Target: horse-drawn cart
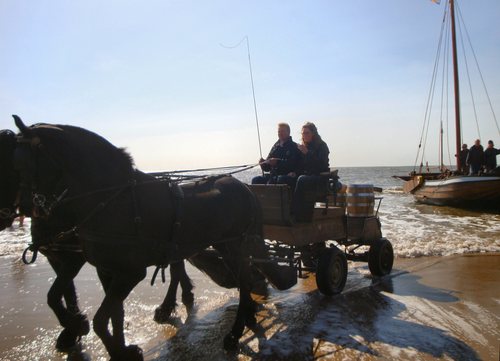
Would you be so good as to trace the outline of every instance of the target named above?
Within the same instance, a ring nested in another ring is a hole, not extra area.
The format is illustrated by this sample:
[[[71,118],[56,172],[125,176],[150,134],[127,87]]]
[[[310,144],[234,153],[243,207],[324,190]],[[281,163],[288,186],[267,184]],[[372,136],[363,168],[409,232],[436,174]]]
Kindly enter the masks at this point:
[[[229,274],[230,282],[226,286],[239,288],[239,303],[234,324],[224,339],[225,350],[236,350],[245,326],[255,325],[255,306],[250,293],[255,276],[264,277],[279,289],[289,289],[296,280],[296,267],[300,276],[303,268],[316,270],[318,288],[327,295],[342,292],[347,274],[347,259],[368,261],[372,273],[381,275],[390,272],[393,260],[392,247],[381,235],[377,217],[347,218],[343,208],[331,207],[328,201],[323,208],[316,209],[312,222],[305,224],[293,224],[289,215],[291,195],[287,186],[252,186],[253,191],[261,201],[262,207],[258,206],[255,198],[241,181],[228,176],[202,177],[183,176],[181,172],[164,172],[160,174],[147,174],[136,169],[129,154],[111,144],[102,137],[85,129],[66,125],[37,124],[28,128],[19,117],[14,116],[20,135],[11,134],[8,163],[15,166],[17,189],[13,189],[9,209],[15,209],[14,198],[20,199],[21,210],[48,229],[47,234],[57,242],[77,241],[84,251],[80,256],[81,265],[86,261],[95,266],[107,293],[93,319],[93,328],[113,360],[143,360],[142,350],[137,345],[126,345],[123,330],[124,313],[113,310],[123,310],[123,300],[146,275],[147,267],[154,265],[163,270],[167,264],[179,264],[189,293],[184,304],[192,304],[191,284],[181,261],[211,247],[218,252],[216,260],[208,265],[213,273]],[[61,349],[76,344],[77,338],[89,332],[85,316],[74,312],[77,306],[63,307],[62,299],[69,291],[76,302],[72,280],[78,268],[59,282],[50,306],[58,309],[57,316],[64,329],[59,336],[64,341]],[[269,239],[269,249],[274,259],[269,259],[266,245],[261,236],[260,208],[263,208],[264,236]],[[357,250],[366,244],[370,250],[361,254]],[[179,186],[180,180],[200,180]],[[173,291],[182,279],[172,280]],[[345,251],[341,251],[336,245],[345,245]],[[162,305],[169,306],[169,296]],[[75,261],[62,257],[74,266]],[[280,267],[286,261],[291,267]],[[68,263],[60,263],[64,270]]]
[[[338,206],[337,197],[329,194],[324,203],[316,203],[313,213],[312,221],[305,223],[294,223],[290,215],[291,191],[287,185],[251,185],[250,188],[261,202],[264,222],[264,236],[267,241],[272,257],[281,262],[287,262],[296,268],[299,278],[304,270],[315,272],[318,289],[325,295],[332,295],[342,292],[346,282],[348,269],[347,260],[367,262],[371,273],[375,276],[382,276],[391,272],[394,259],[392,245],[388,240],[382,237],[381,226],[376,210],[375,215],[365,216],[349,216],[346,212],[345,204]]]

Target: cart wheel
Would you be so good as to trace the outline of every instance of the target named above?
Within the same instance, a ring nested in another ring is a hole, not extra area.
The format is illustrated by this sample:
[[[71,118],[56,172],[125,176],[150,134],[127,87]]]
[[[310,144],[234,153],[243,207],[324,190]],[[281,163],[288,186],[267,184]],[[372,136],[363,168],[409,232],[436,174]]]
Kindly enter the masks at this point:
[[[370,247],[369,254],[369,258],[368,262],[370,271],[372,275],[377,276],[383,276],[389,274],[391,271],[393,266],[394,256],[392,244],[385,238],[381,238],[380,240],[374,241]]]
[[[335,247],[325,249],[318,259],[318,262],[316,274],[316,281],[318,289],[325,295],[330,296],[341,293],[346,283],[347,277],[347,260],[345,255],[342,251]]]

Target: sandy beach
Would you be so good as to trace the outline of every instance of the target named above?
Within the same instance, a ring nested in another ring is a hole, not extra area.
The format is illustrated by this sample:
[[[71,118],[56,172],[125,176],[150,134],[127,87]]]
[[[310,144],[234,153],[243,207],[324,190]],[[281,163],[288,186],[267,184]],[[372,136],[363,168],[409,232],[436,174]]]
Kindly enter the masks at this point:
[[[407,359],[422,360],[498,360],[500,332],[500,254],[484,254],[406,259],[397,259],[392,275],[379,279],[372,279],[365,263],[349,263],[349,277],[343,294],[330,298],[322,296],[316,289],[314,275],[299,280],[298,285],[288,291],[280,292],[270,289],[267,297],[255,295],[260,305],[257,329],[245,331],[238,354],[226,354],[222,349],[222,338],[229,330],[237,308],[237,292],[219,288],[198,271],[189,266],[188,271],[195,284],[196,307],[190,315],[180,306],[172,324],[158,325],[152,319],[154,309],[161,301],[167,288],[159,283],[152,287],[148,284],[152,274],[133,291],[126,304],[126,336],[128,342],[139,344],[144,350],[146,360],[349,360]],[[93,332],[83,339],[81,349],[69,355],[56,352],[53,346],[60,329],[54,316],[46,304],[46,293],[54,275],[43,257],[33,266],[24,266],[18,258],[0,257],[1,279],[0,310],[0,354],[2,360],[106,360],[107,356],[99,340]],[[81,304],[89,316],[93,316],[102,297],[102,293],[93,268],[86,265],[76,281]]]

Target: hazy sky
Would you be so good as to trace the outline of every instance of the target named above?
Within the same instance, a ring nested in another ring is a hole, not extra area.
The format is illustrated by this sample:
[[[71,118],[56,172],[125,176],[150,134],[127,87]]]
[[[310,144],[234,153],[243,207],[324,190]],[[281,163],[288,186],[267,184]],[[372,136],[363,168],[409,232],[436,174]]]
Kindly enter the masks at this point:
[[[414,165],[445,4],[437,5],[428,0],[232,1],[109,0],[105,1],[21,0],[0,0],[0,128],[14,128],[10,114],[18,114],[28,123],[47,122],[82,126],[103,135],[115,145],[128,148],[142,170],[165,170],[253,163],[259,159],[259,153],[246,46],[230,49],[220,46],[237,44],[245,35],[249,37],[263,154],[267,154],[276,137],[276,122],[290,122],[294,139],[299,141],[300,127],[305,121],[314,121],[331,150],[331,164],[337,166]],[[461,0],[460,5],[496,114],[500,116],[500,0]],[[490,138],[500,145],[500,138],[483,96],[477,95],[475,101],[480,111],[480,126],[483,144]],[[478,136],[468,100],[464,100],[464,141],[470,144]],[[438,157],[434,145],[428,144],[428,159],[433,164]],[[437,120],[428,131],[433,135],[438,133]],[[468,64],[472,71],[475,66],[471,57]],[[465,96],[469,85],[463,84]]]

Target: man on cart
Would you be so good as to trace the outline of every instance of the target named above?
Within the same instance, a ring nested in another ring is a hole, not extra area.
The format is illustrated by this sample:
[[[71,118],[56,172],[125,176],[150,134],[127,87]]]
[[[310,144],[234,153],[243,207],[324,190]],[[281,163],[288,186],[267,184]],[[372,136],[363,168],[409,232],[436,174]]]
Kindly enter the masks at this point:
[[[301,161],[302,156],[297,144],[295,143],[290,135],[290,126],[286,123],[278,123],[278,140],[273,146],[266,159],[260,159],[259,163],[263,172],[267,172],[261,176],[257,176],[252,179],[252,184],[285,184],[289,185],[291,189],[294,189],[298,174],[297,175],[297,170]]]

